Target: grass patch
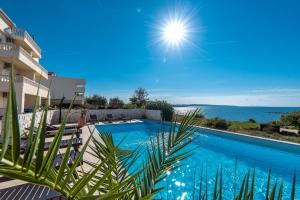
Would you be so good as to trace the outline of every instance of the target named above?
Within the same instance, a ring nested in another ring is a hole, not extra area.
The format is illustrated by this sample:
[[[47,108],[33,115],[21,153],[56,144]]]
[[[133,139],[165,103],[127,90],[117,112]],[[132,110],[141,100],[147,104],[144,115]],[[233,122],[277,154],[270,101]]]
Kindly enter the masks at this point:
[[[249,121],[245,122],[231,121],[228,130],[232,131],[249,130],[259,130],[260,126],[258,123],[248,122]]]
[[[260,124],[257,123],[252,121],[238,122],[240,121],[226,121],[226,124],[228,124],[228,126],[223,126],[223,128],[219,128],[214,125],[219,124],[216,122],[224,121],[226,120],[216,118],[216,119],[199,118],[195,118],[196,123],[200,126],[209,128],[213,128],[222,130],[226,130],[242,134],[253,136],[257,136],[265,138],[274,139],[278,140],[291,142],[298,143],[300,144],[300,137],[294,136],[283,135],[278,133],[269,133],[264,131],[260,131]],[[176,121],[181,122],[183,118],[184,117],[180,115],[176,115]]]

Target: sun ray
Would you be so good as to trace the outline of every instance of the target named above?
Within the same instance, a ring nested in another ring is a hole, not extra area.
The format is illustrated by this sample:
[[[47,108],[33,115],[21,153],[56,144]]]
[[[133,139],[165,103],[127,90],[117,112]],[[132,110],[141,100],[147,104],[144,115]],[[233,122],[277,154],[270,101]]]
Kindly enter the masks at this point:
[[[150,41],[150,45],[158,45],[165,49],[166,53],[175,50],[180,52],[184,46],[190,45],[194,48],[199,49],[199,40],[201,39],[198,33],[203,32],[202,28],[199,23],[199,20],[195,21],[195,16],[198,12],[199,7],[195,7],[191,9],[181,5],[182,6],[176,6],[172,9],[171,9],[160,18],[156,23],[150,26],[155,30],[153,39]]]

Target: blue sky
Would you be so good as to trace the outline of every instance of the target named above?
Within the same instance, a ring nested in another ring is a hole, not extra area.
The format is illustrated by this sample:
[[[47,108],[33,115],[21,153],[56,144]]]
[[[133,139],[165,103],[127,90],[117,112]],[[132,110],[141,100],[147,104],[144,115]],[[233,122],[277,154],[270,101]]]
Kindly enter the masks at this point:
[[[118,96],[127,100],[136,87],[143,87],[147,89],[152,99],[164,99],[174,103],[192,103],[273,106],[300,106],[300,28],[299,24],[300,14],[300,2],[296,0],[254,0],[250,1],[232,0],[173,1],[151,0],[126,1],[106,0],[47,0],[43,1],[35,0],[12,0],[0,2],[0,6],[15,22],[19,27],[26,28],[35,38],[42,49],[43,56],[41,63],[49,70],[63,76],[78,77],[87,79],[87,91],[89,95],[95,93],[109,97]],[[189,17],[189,27],[192,31],[187,36],[189,42],[185,42],[178,48],[166,48],[165,44],[157,41],[160,36],[159,32],[162,22],[175,12],[184,18]]]

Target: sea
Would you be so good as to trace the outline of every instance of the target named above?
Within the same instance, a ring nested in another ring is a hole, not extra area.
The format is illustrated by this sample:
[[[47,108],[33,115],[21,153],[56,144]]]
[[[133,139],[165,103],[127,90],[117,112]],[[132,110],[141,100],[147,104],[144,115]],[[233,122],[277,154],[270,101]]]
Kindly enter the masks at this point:
[[[177,106],[175,104],[174,108],[176,113],[181,114],[185,114],[196,109],[200,109],[206,118],[214,118],[218,117],[226,120],[237,121],[248,121],[249,119],[253,119],[259,123],[265,123],[277,120],[284,114],[295,111],[300,111],[300,107],[263,107],[241,106],[237,106],[215,105],[183,105]]]

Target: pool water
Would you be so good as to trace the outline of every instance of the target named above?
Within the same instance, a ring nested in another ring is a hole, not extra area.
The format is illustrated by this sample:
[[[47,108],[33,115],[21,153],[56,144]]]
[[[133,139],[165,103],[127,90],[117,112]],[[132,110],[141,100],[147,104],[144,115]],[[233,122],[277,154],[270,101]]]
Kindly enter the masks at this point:
[[[223,199],[233,199],[234,194],[239,192],[239,188],[244,177],[248,170],[252,171],[255,167],[255,199],[265,199],[267,180],[270,167],[272,171],[272,177],[271,182],[273,185],[277,179],[279,185],[284,181],[284,192],[283,199],[290,199],[292,180],[294,171],[300,177],[300,158],[299,149],[286,151],[279,148],[267,146],[250,141],[252,140],[245,141],[231,137],[223,137],[213,132],[215,131],[200,130],[198,134],[200,135],[187,149],[192,149],[196,148],[193,155],[182,162],[183,166],[175,171],[171,172],[166,179],[160,183],[165,188],[156,198],[169,199],[191,199],[192,195],[198,196],[200,185],[200,173],[203,168],[202,190],[204,190],[206,182],[206,174],[208,181],[208,189],[209,199],[211,199],[217,170],[222,166],[223,178]],[[146,146],[149,142],[149,138],[157,133],[161,129],[161,124],[155,121],[145,120],[144,122],[127,124],[105,125],[96,126],[99,131],[109,131],[113,133],[113,137],[116,144],[126,137],[121,147],[125,149],[134,149],[139,145]],[[297,178],[296,185],[296,199],[300,199],[300,178]],[[141,164],[142,158],[135,165]]]

